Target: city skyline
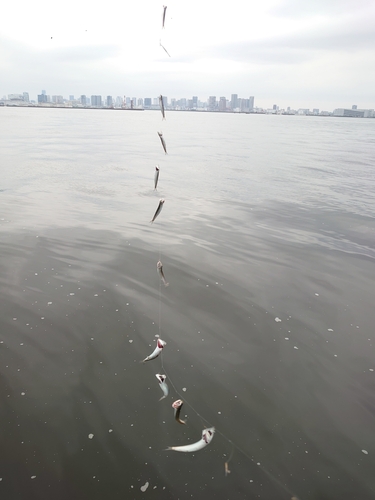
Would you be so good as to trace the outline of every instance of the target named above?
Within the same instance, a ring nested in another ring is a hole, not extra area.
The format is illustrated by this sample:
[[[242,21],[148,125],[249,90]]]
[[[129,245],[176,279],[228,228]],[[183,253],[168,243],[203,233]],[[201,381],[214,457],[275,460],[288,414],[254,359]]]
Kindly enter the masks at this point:
[[[184,97],[179,98],[163,96],[164,105],[167,109],[178,110],[190,110],[195,109],[209,111],[228,111],[251,112],[271,112],[289,114],[300,114],[348,116],[362,116],[368,118],[375,117],[374,108],[364,108],[354,104],[343,106],[329,110],[315,107],[309,108],[294,108],[290,106],[282,106],[275,104],[268,108],[260,105],[254,105],[255,100],[254,96],[242,97],[237,94],[231,94],[230,98],[213,96],[208,96],[205,100],[201,100],[198,96]],[[47,94],[45,89],[37,96],[37,100],[29,98],[29,92],[8,94],[0,98],[0,104],[22,104],[21,101],[37,105],[67,105],[73,107],[92,107],[105,108],[109,107],[133,109],[159,109],[159,97],[144,97],[116,96],[93,94],[91,96],[84,94],[75,97],[72,93],[67,99],[62,94],[52,95]],[[366,113],[361,114],[362,110]]]
[[[330,111],[317,108],[302,108],[294,109],[289,106],[285,108],[273,103],[272,108],[263,108],[254,105],[256,97],[252,96],[248,98],[240,97],[236,94],[231,94],[230,98],[210,96],[203,102],[196,95],[189,98],[172,98],[168,101],[168,96],[162,96],[165,109],[180,111],[190,110],[220,112],[261,113],[333,116],[375,118],[375,112],[373,108],[360,108],[355,104],[347,108],[340,107]],[[37,101],[29,99],[29,92],[9,94],[0,99],[0,105],[15,106],[31,105],[55,107],[86,108],[102,108],[150,110],[160,109],[160,97],[149,97],[109,96],[94,95],[88,96],[83,94],[76,98],[70,93],[68,100],[61,95],[48,95],[45,89],[37,97]]]
[[[0,37],[2,49],[0,57],[0,96],[12,92],[22,92],[26,88],[31,95],[39,94],[41,84],[56,94],[68,95],[75,88],[79,94],[122,95],[125,88],[130,95],[195,95],[205,100],[214,90],[217,96],[230,95],[233,88],[240,95],[256,95],[259,106],[269,108],[276,102],[281,107],[330,109],[355,103],[361,108],[373,108],[375,81],[375,29],[375,3],[369,0],[347,1],[267,0],[257,5],[234,0],[228,9],[212,9],[212,5],[192,0],[188,5],[172,0],[168,4],[165,29],[161,30],[162,5],[146,0],[128,5],[118,2],[111,5],[113,14],[107,16],[99,9],[92,9],[88,2],[75,3],[69,0],[64,5],[64,12],[56,12],[51,17],[51,8],[42,0],[34,0],[33,9],[16,11],[9,2],[1,8],[4,20]],[[171,56],[165,54],[160,41]]]

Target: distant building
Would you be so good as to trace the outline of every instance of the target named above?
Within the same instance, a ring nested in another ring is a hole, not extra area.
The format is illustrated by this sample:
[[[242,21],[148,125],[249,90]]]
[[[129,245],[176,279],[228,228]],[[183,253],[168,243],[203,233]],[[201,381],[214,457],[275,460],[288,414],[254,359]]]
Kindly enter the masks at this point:
[[[102,105],[102,100],[101,95],[92,95],[91,98],[91,106],[94,107],[101,107]]]
[[[9,94],[8,96],[8,100],[13,101],[22,101],[24,100],[23,95],[24,94]]]
[[[226,97],[220,97],[219,104],[219,111],[226,111],[227,106],[226,101]]]
[[[69,95],[69,101],[74,101],[74,95]]]
[[[316,115],[320,114],[319,113],[319,109],[315,108],[313,110],[313,114]]]
[[[47,98],[46,94],[42,94],[44,93],[41,94],[37,96],[38,103],[45,103],[47,102]]]
[[[198,98],[197,96],[193,96],[192,101],[192,108],[193,108],[197,109],[198,107]]]
[[[364,117],[364,110],[350,109],[338,108],[333,111],[333,115],[335,116],[348,117]]]
[[[208,109],[211,111],[215,111],[217,106],[216,100],[216,96],[210,96],[209,98],[208,105]]]
[[[150,107],[151,109],[152,99],[150,98],[145,98],[144,101],[144,107],[149,109]]]
[[[116,107],[122,107],[123,101],[123,99],[119,96],[117,96],[116,99],[115,103]]]
[[[193,99],[188,99],[187,104],[187,108],[189,109],[193,109],[193,104],[194,106]]]
[[[29,102],[29,93],[25,92],[23,92],[23,99],[25,102]]]
[[[106,101],[106,106],[108,107],[112,107],[113,105],[113,100],[112,96],[107,96]]]
[[[58,104],[63,104],[64,100],[63,101],[63,96],[59,95],[53,95],[52,98],[52,102]]]
[[[142,98],[138,98],[137,105],[138,107],[142,108],[143,106],[143,100]]]
[[[86,95],[81,95],[80,97],[80,101],[82,105],[82,106],[86,106],[87,102],[86,101]]]
[[[46,95],[46,90],[42,90],[42,95]]]
[[[173,98],[171,100],[171,108],[174,109],[176,108],[176,100],[177,99]]]
[[[352,105],[352,110],[356,110],[357,109],[357,105]]]
[[[254,96],[250,96],[249,99],[249,111],[253,111],[254,107]]]
[[[238,95],[236,94],[232,94],[231,97],[231,102],[230,106],[232,111],[236,109],[238,106]]]

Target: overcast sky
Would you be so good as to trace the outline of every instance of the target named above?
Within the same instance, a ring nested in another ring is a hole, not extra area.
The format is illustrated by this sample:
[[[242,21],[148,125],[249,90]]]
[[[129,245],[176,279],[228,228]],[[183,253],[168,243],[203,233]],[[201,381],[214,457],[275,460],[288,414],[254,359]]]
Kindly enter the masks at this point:
[[[45,0],[35,0],[30,3],[4,4],[1,9],[0,46],[0,96],[28,91],[32,100],[45,88],[48,95],[60,94],[65,97],[96,94],[118,96],[155,97],[161,93],[171,98],[198,96],[203,101],[211,95],[230,97],[233,92],[244,98],[255,95],[255,106],[270,107],[274,104],[284,107],[330,110],[355,104],[362,108],[375,108],[375,0],[367,0],[232,0],[228,2],[164,0],[167,5],[165,29],[161,29],[163,4],[153,0],[115,1],[99,4],[82,0],[68,0],[58,3]],[[170,54],[170,59],[159,44],[160,40]]]

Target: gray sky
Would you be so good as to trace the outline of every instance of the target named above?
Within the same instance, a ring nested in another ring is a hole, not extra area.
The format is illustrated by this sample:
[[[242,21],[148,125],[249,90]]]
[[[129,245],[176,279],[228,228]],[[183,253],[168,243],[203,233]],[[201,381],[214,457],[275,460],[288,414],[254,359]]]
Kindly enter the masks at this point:
[[[332,109],[336,107],[350,107],[353,103],[363,108],[375,108],[375,0],[264,0],[260,2],[233,0],[229,2],[164,0],[167,6],[165,29],[161,30],[162,4],[151,0],[97,4],[83,0],[67,0],[63,3],[53,4],[48,0],[34,0],[31,4],[21,1],[15,6],[8,1],[1,9],[2,19],[0,31],[0,96],[28,91],[32,100],[44,88],[49,95],[60,94],[64,97],[95,94],[118,96],[154,97],[160,94],[178,98],[196,95],[203,101],[210,95],[231,97],[232,92],[246,98],[254,94],[256,106],[269,107],[276,103],[281,107]],[[160,39],[170,54],[170,59],[158,44]]]

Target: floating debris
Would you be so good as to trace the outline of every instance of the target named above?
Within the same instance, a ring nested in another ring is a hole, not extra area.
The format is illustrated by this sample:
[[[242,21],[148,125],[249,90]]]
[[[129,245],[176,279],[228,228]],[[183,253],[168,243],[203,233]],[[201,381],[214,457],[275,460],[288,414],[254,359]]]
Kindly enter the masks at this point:
[[[142,486],[140,488],[142,492],[144,492],[148,489],[149,485],[149,482],[147,482]]]

